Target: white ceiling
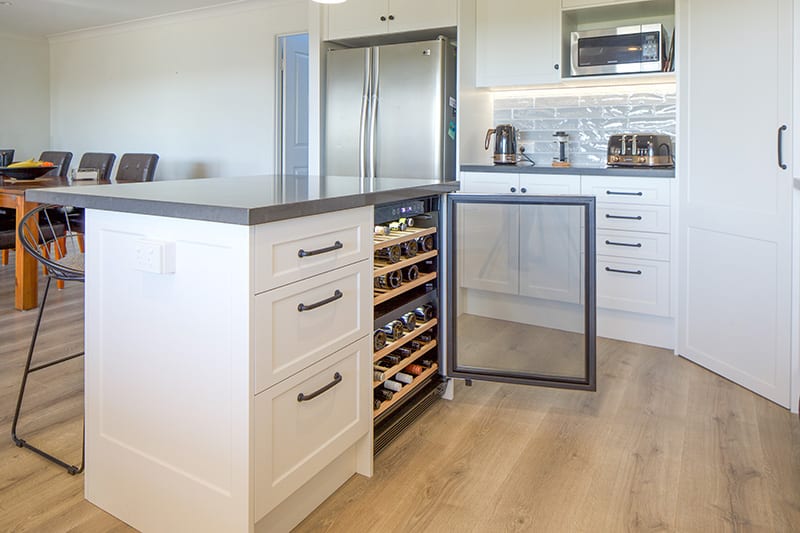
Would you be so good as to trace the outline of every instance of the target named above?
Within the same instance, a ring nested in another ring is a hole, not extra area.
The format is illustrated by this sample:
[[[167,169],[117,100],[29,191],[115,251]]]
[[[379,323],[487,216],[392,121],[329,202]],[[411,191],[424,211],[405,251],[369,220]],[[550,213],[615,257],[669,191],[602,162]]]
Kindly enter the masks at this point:
[[[83,29],[108,25],[224,4],[237,3],[244,0],[60,0],[8,0],[13,4],[9,6],[0,5],[0,33],[36,38]]]

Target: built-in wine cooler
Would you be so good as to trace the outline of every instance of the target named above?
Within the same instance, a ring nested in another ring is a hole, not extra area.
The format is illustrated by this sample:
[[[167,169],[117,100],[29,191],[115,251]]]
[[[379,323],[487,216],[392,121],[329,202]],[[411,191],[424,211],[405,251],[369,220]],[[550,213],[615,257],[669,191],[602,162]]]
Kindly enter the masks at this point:
[[[382,449],[443,393],[443,380],[439,375],[440,348],[438,332],[440,323],[439,312],[439,198],[432,197],[376,207],[375,213],[374,250],[374,291],[373,414],[375,426],[375,454]]]

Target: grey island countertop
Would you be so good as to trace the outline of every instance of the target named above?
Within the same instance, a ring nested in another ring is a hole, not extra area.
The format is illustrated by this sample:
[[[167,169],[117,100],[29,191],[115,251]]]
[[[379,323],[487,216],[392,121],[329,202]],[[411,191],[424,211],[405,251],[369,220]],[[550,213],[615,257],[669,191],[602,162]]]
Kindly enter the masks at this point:
[[[91,185],[35,189],[26,192],[26,199],[36,202],[103,210],[245,225],[252,225],[371,205],[383,204],[458,190],[458,181],[440,182],[432,180],[401,178],[362,178],[347,176],[285,176],[261,175],[257,176],[174,180],[123,184]]]
[[[560,168],[543,165],[531,165],[526,162],[514,165],[461,165],[460,170],[464,172],[478,172],[536,174],[577,175],[584,175],[629,177],[675,178],[675,168],[640,168],[590,167],[576,167]]]

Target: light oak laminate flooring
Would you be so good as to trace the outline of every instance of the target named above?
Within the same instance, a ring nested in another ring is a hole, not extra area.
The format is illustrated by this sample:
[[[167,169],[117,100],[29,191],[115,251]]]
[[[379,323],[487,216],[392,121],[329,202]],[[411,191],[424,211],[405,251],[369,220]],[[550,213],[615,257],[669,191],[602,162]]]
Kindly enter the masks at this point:
[[[758,531],[781,532],[800,531],[800,422],[797,416],[664,350],[602,339],[598,340],[598,393],[589,393],[476,382],[471,388],[458,381],[455,401],[438,401],[428,412],[376,458],[374,478],[354,477],[297,527],[297,532],[406,532],[475,532]],[[0,267],[0,531],[87,532],[120,532],[133,530],[83,499],[83,475],[72,476],[30,452],[14,447],[10,439],[11,418],[35,313],[13,311],[13,267]],[[33,415],[24,418],[19,430],[25,437],[73,461],[79,461],[82,417],[82,359],[34,374],[24,408]],[[40,344],[51,355],[70,353],[82,344],[83,286],[69,283],[63,291],[52,291]]]

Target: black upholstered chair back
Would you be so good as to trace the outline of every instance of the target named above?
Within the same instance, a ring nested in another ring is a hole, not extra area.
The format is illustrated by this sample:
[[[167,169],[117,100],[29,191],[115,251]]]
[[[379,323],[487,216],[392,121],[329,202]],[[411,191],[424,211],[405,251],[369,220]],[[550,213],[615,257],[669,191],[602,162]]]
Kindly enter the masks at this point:
[[[49,176],[58,176],[66,179],[73,155],[71,152],[50,151],[46,151],[41,153],[39,160],[54,163],[54,170],[46,174]]]
[[[108,183],[111,179],[111,173],[116,157],[115,153],[84,153],[78,165],[78,170],[90,169],[94,169],[98,170],[98,181]]]
[[[120,160],[115,179],[117,183],[153,181],[159,156],[156,154],[127,153],[122,155]]]

